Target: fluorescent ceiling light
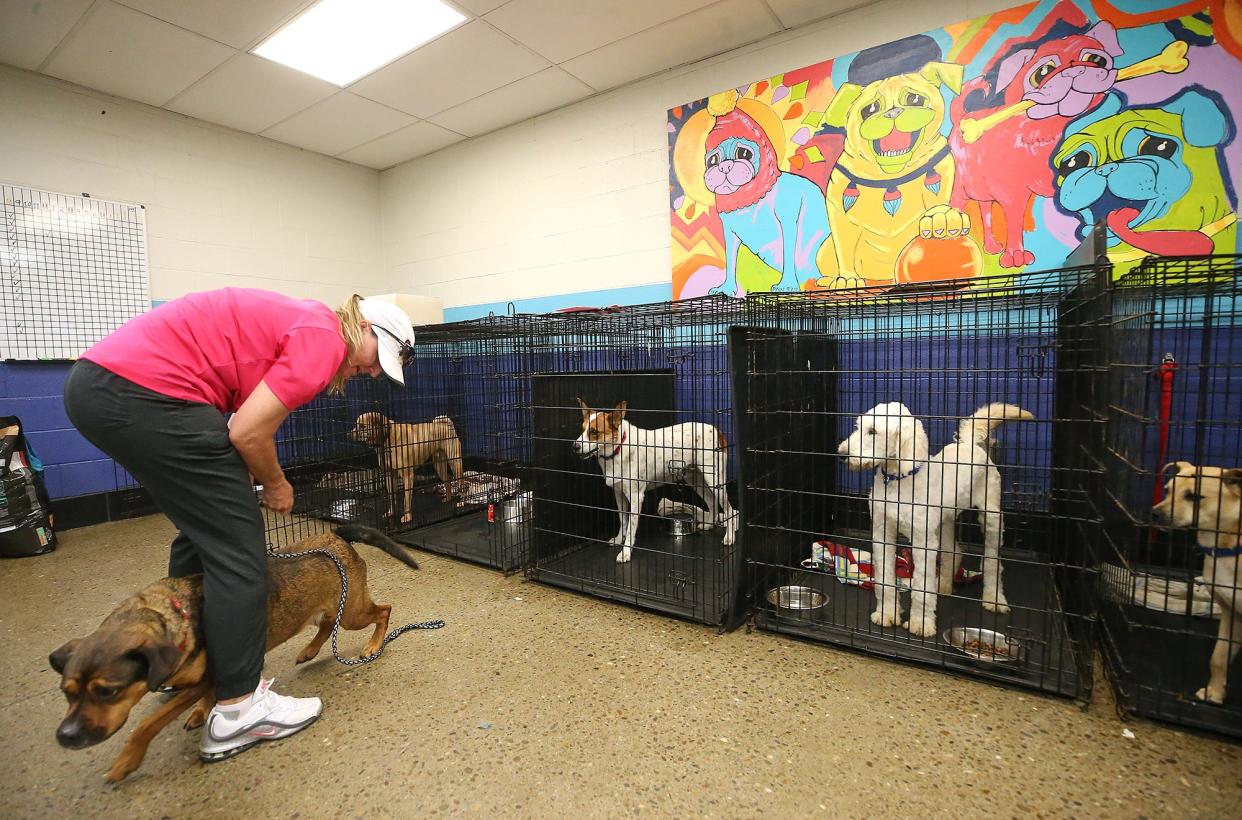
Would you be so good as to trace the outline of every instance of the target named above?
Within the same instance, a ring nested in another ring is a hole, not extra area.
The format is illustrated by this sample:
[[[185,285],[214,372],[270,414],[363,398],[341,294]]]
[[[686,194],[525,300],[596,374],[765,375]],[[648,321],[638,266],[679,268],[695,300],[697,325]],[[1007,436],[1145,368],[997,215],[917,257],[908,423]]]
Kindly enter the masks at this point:
[[[466,17],[438,0],[321,0],[253,50],[253,53],[340,86],[344,86],[409,52],[462,22]]]

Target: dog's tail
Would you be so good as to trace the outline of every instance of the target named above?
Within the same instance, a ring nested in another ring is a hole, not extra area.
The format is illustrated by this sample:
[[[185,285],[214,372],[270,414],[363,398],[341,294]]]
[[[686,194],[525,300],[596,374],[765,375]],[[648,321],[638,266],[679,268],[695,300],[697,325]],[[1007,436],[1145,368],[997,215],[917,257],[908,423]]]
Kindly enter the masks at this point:
[[[348,524],[337,527],[334,532],[337,536],[352,543],[364,543],[377,547],[393,557],[414,569],[420,569],[419,565],[407,548],[391,539],[376,529],[358,524]]]
[[[1002,403],[992,403],[982,407],[959,423],[958,440],[963,443],[973,443],[984,446],[991,438],[991,433],[1003,424],[1012,421],[1020,421],[1031,420],[1035,418],[1033,414],[1015,405]]]

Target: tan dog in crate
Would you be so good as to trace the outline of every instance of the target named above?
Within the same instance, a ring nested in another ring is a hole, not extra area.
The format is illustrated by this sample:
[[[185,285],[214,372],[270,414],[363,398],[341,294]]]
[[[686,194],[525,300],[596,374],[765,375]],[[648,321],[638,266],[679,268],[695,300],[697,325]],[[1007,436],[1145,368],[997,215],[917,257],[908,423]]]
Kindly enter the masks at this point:
[[[396,423],[376,411],[360,414],[349,436],[354,440],[380,449],[380,465],[385,478],[388,503],[387,515],[390,519],[394,514],[393,503],[396,493],[397,478],[401,480],[404,491],[404,513],[401,518],[402,523],[411,522],[413,490],[417,469],[430,462],[442,484],[442,498],[446,503],[451,500],[462,477],[462,462],[461,445],[453,421],[447,416],[438,416],[429,423]]]
[[[1226,692],[1229,666],[1242,648],[1242,470],[1205,466],[1200,468],[1184,460],[1166,465],[1161,473],[1175,466],[1178,472],[1166,483],[1164,499],[1152,508],[1152,519],[1159,524],[1177,528],[1194,528],[1199,548],[1205,555],[1203,579],[1220,611],[1218,634],[1210,662],[1210,675],[1207,685],[1196,692],[1196,698],[1215,704],[1223,703]]]

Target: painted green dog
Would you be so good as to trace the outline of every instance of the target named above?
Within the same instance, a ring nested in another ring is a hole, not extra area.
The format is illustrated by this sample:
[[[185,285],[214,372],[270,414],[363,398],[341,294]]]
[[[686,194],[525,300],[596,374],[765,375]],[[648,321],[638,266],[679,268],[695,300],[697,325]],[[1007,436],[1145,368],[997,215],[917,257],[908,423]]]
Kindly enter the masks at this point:
[[[1223,146],[1233,140],[1234,126],[1217,97],[1193,86],[1157,107],[1124,108],[1122,98],[1113,92],[1093,111],[1072,122],[1052,159],[1056,172],[1057,202],[1064,210],[1077,214],[1087,227],[1102,219],[1109,229],[1109,257],[1115,265],[1115,276],[1124,275],[1146,255],[1175,256],[1236,252],[1236,198],[1224,170]]]

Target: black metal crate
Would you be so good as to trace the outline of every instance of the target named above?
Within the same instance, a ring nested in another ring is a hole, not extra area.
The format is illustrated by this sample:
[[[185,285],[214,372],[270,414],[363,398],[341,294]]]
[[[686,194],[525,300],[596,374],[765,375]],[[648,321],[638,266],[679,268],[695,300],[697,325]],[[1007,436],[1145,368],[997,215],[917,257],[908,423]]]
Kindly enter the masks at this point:
[[[533,317],[526,337],[534,375],[531,384],[533,526],[527,575],[530,579],[727,628],[734,619],[741,557],[736,544],[723,544],[728,527],[737,527],[737,516],[710,512],[709,504],[724,496],[732,512],[737,496],[731,485],[737,467],[727,332],[743,315],[738,301],[722,296],[684,301]],[[618,496],[604,478],[606,463],[623,489],[657,473],[665,480],[652,483],[636,516],[636,531],[628,560],[621,560],[624,547]],[[597,449],[583,457],[573,449],[591,413],[607,428],[599,441],[584,440],[584,447]],[[674,524],[687,531],[676,535]]]
[[[509,571],[517,570],[524,564],[529,524],[529,498],[522,484],[530,450],[529,393],[530,373],[522,343],[526,318],[492,315],[481,319],[415,328],[414,353],[406,369],[406,389],[391,386],[383,405],[388,418],[413,427],[391,428],[383,447],[377,447],[377,459],[388,458],[403,469],[386,471],[389,476],[414,476],[407,490],[399,478],[395,482],[389,528],[395,539],[417,547]]]
[[[742,499],[749,596],[759,627],[1064,695],[1084,697],[1090,692],[1094,573],[1088,549],[1094,541],[1096,522],[1084,489],[1098,471],[1080,441],[1097,422],[1086,417],[1072,363],[1090,352],[1107,272],[1089,268],[1043,273],[1029,279],[934,283],[908,293],[765,294],[749,297],[743,370]],[[938,451],[953,444],[963,418],[995,402],[1015,405],[1032,413],[1032,420],[1010,421],[982,438],[1001,482],[988,490],[985,467],[973,448],[936,462]],[[982,601],[986,514],[999,518],[998,558],[1006,600]],[[877,585],[898,601],[900,621],[890,626],[873,623]],[[840,448],[857,428],[849,453],[879,456],[852,472]],[[901,513],[900,534],[872,532],[882,512]],[[876,580],[870,560],[892,550],[890,570]],[[963,571],[938,595],[937,555],[942,571]],[[907,449],[920,426],[926,434],[926,452]],[[888,500],[873,510],[868,500],[876,481]],[[922,620],[911,607],[920,601],[937,612]],[[972,657],[962,648],[978,650],[981,642],[987,658]]]
[[[361,413],[378,410],[382,403],[382,385],[367,379],[351,379],[342,395],[321,394],[305,405],[291,412],[276,433],[277,457],[294,493],[294,507],[287,515],[264,509],[268,547],[281,548],[344,523],[359,523],[375,527],[384,527],[383,479],[376,462],[374,450],[351,435]]]
[[[1236,255],[1179,259],[1150,259],[1117,284],[1112,294],[1113,319],[1101,360],[1106,387],[1094,397],[1094,411],[1108,420],[1098,449],[1106,480],[1093,485],[1092,499],[1104,516],[1101,543],[1101,629],[1106,666],[1123,708],[1148,717],[1242,738],[1242,668],[1236,657],[1242,642],[1242,619],[1232,620],[1228,613],[1242,611],[1242,578],[1227,571],[1238,559],[1206,553],[1216,539],[1227,554],[1242,538],[1236,517],[1198,515],[1199,502],[1186,492],[1212,496],[1222,492],[1220,481],[1210,476],[1192,487],[1179,486],[1164,509],[1188,527],[1174,529],[1153,525],[1152,507],[1166,495],[1165,484],[1178,470],[1163,470],[1165,463],[1182,461],[1205,468],[1242,468],[1242,287],[1238,279],[1242,261]],[[1233,656],[1224,703],[1205,702],[1198,694],[1208,686],[1211,657],[1216,647]],[[1237,484],[1223,489],[1226,499],[1236,506],[1239,490]],[[1203,582],[1215,566],[1215,584]]]

